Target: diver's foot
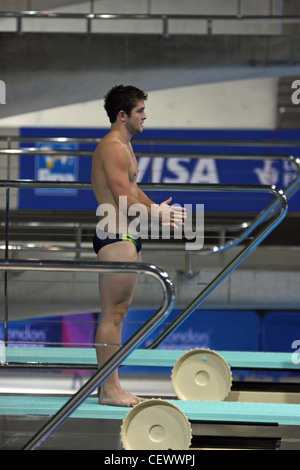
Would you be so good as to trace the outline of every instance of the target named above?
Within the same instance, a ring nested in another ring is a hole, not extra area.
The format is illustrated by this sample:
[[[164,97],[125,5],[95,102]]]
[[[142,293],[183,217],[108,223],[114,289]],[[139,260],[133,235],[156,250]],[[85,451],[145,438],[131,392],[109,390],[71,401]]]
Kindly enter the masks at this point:
[[[99,391],[98,400],[99,404],[104,405],[109,405],[125,407],[132,407],[143,401],[147,400],[146,399],[136,396],[133,394],[124,390],[124,389],[118,387],[117,389],[112,388],[108,390],[104,390],[102,386]]]

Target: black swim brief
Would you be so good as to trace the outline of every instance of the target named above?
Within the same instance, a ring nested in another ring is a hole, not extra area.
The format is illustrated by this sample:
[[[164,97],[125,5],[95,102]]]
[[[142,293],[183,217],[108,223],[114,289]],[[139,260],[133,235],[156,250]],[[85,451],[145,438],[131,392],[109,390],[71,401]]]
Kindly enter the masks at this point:
[[[141,239],[140,237],[136,238],[129,234],[128,233],[114,234],[106,232],[102,232],[107,236],[104,238],[99,238],[96,233],[94,234],[93,241],[93,245],[95,253],[98,254],[99,250],[103,247],[109,244],[121,241],[128,241],[132,242],[135,246],[138,254],[141,249],[142,245]]]

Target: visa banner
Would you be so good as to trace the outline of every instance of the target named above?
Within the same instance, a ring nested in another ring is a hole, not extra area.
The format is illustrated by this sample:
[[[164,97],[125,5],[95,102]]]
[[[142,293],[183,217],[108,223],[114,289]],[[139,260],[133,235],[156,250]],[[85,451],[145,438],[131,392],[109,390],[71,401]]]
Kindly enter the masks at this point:
[[[209,184],[274,185],[282,189],[297,177],[297,169],[292,161],[280,159],[282,155],[299,156],[300,150],[296,140],[300,138],[300,132],[284,131],[263,131],[211,130],[205,131],[145,130],[141,136],[137,136],[133,143],[139,166],[138,183],[159,183],[166,184],[166,191],[148,191],[150,197],[158,203],[172,195],[174,204],[195,204],[200,203],[205,205],[205,211],[248,212],[256,212],[264,209],[273,197],[260,193],[229,193],[214,191],[208,193],[182,190],[170,193],[167,187],[169,183],[189,185],[194,184]],[[20,179],[33,179],[41,181],[90,181],[92,153],[98,142],[79,142],[82,138],[99,139],[107,133],[107,129],[87,129],[21,128],[21,136],[36,136],[32,143],[23,143],[22,148],[33,146],[46,150],[51,149],[52,155],[31,156],[25,155],[20,157]],[[84,210],[97,210],[97,203],[92,191],[87,190],[34,188],[36,189],[20,189],[19,194],[19,209]],[[62,137],[77,138],[78,142],[39,143],[38,137]],[[289,201],[289,211],[300,212],[300,192]],[[74,150],[74,155],[60,155],[63,149]],[[86,156],[76,156],[76,151],[86,151]],[[53,150],[61,150],[58,156],[53,155]],[[262,144],[266,139],[274,145]],[[230,158],[235,156],[248,156],[248,158]],[[276,146],[276,139],[280,139],[281,145]],[[286,138],[286,146],[281,143]],[[210,144],[204,139],[211,139]]]
[[[192,185],[214,185],[223,184],[258,185],[274,185],[282,189],[286,188],[297,176],[297,168],[292,161],[284,160],[268,157],[264,160],[259,158],[246,160],[240,160],[204,157],[198,158],[192,157],[159,157],[143,156],[138,159],[139,172],[138,177],[138,183],[144,183],[181,184],[187,186]],[[172,193],[173,203],[184,204],[192,204],[201,203],[205,205],[205,211],[221,211],[256,212],[264,209],[274,198],[269,194],[257,192],[227,192],[213,191],[209,192],[197,191],[187,191],[183,189],[180,193]],[[157,202],[166,199],[170,194],[160,191],[150,191],[151,198]],[[289,203],[289,211],[300,211],[300,196],[295,195]]]

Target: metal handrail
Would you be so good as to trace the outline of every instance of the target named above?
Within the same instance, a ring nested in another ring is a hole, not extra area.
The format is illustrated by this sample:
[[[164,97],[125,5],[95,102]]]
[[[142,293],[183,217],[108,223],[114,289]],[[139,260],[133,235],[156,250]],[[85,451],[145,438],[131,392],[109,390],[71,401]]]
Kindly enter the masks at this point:
[[[22,19],[26,18],[51,19],[76,19],[87,21],[87,32],[91,33],[91,21],[96,20],[161,20],[163,27],[163,37],[169,37],[169,20],[195,20],[207,22],[207,32],[211,34],[213,21],[260,21],[290,23],[300,23],[300,15],[243,15],[240,11],[236,14],[189,14],[131,14],[91,13],[63,13],[52,11],[7,11],[5,12],[0,12],[0,18],[16,18],[17,22],[17,30],[18,34],[22,34]]]
[[[211,154],[208,151],[204,152],[191,153],[173,152],[171,153],[165,152],[160,149],[159,155],[165,158],[175,158],[179,156],[189,158],[203,158],[203,157],[219,159],[226,158],[237,160],[246,160],[251,159],[255,160],[272,158],[278,160],[284,160],[291,157],[290,155],[261,155],[244,153],[241,155],[233,155],[230,153],[222,152],[222,154],[216,154],[214,149]],[[94,154],[92,150],[60,149],[41,149],[34,147],[30,147],[26,148],[16,149],[10,148],[8,149],[0,148],[0,157],[3,155],[8,156],[12,155],[21,156],[30,155],[34,156],[45,155],[68,155],[82,157],[90,157]],[[138,156],[145,154],[154,158],[158,155],[153,151],[142,151],[138,150],[134,153]],[[145,142],[137,141],[133,144],[147,143],[152,144],[157,143],[150,140]],[[201,140],[201,144],[206,145]],[[238,146],[243,146],[241,142]]]
[[[260,192],[269,193],[275,196],[275,200],[255,219],[255,223],[249,227],[244,237],[265,222],[265,224],[254,238],[250,242],[205,288],[193,301],[170,325],[152,344],[148,346],[148,349],[154,349],[190,315],[243,260],[281,223],[287,212],[287,198],[283,191],[273,186],[263,186],[257,185],[253,186],[231,185],[201,185],[201,190],[212,191],[218,190],[223,191]],[[270,215],[280,208],[278,215],[270,220]],[[179,185],[166,185],[177,191]],[[155,185],[155,189],[160,189],[159,185]],[[48,364],[49,368],[57,365]],[[199,185],[195,185],[197,188],[199,191]],[[14,367],[19,365],[14,363]]]
[[[20,155],[69,155],[81,157],[91,157],[94,152],[83,150],[84,151],[57,149],[39,149],[32,147],[33,148],[21,149],[0,149],[0,156]],[[214,152],[210,153],[206,151],[205,153],[200,152],[189,154],[185,152],[184,157],[193,159],[202,158],[237,160],[267,160],[271,157],[267,155],[257,155],[249,154],[235,155],[224,153],[216,155]],[[291,161],[296,167],[297,171],[297,175],[293,181],[285,189],[285,193],[287,190],[290,196],[296,191],[299,183],[300,171],[300,158],[292,155],[275,155],[270,158],[277,160]],[[90,189],[89,183],[81,182],[77,183],[72,181],[72,189]],[[167,158],[175,158],[179,156],[182,157],[183,154],[179,152],[172,152],[171,154],[160,151],[160,157]],[[157,155],[152,151],[141,152],[137,150],[136,154],[138,158],[146,154],[148,157],[155,158]],[[61,184],[57,186],[52,186],[46,185],[50,182],[43,182],[47,187],[58,188],[62,188]],[[27,181],[34,181],[32,180],[17,180],[24,182],[24,185],[19,187],[28,187]],[[141,187],[145,186],[146,189],[150,189],[146,183],[139,183]],[[61,142],[61,138],[57,138],[57,142]],[[8,174],[10,173],[9,168],[9,161],[8,164]],[[38,187],[35,182],[33,187]],[[64,138],[64,142],[69,139]],[[15,185],[11,187],[18,187]],[[6,180],[2,180],[1,183]]]
[[[168,190],[175,191],[232,191],[265,192],[269,186],[259,185],[248,185],[212,184],[208,185],[204,184],[178,184],[166,183],[162,184],[156,183],[140,183],[139,187],[144,190],[159,190],[164,191]],[[0,180],[0,188],[37,188],[41,187],[46,188],[62,188],[85,189],[92,189],[91,182],[76,182],[46,181],[24,180]],[[220,246],[201,250],[201,254],[213,253],[217,253],[224,251],[237,245],[246,239],[260,223],[264,222],[269,215],[275,210],[279,202],[275,201],[253,220],[251,224],[246,226],[241,236],[229,241]],[[291,197],[299,188],[300,180],[300,160],[290,157],[296,164],[298,173],[297,176],[283,192]]]
[[[36,450],[66,419],[111,373],[130,353],[134,349],[151,334],[154,330],[171,312],[175,301],[174,287],[167,273],[152,265],[147,265],[140,263],[113,263],[85,262],[65,261],[61,262],[41,261],[30,261],[26,260],[20,261],[0,260],[0,271],[31,271],[74,272],[119,273],[123,272],[141,273],[150,275],[154,277],[160,282],[163,292],[163,300],[161,305],[157,312],[121,347],[103,367],[96,372],[76,394],[72,397],[26,445],[24,450]]]
[[[142,327],[97,373],[93,376],[26,445],[24,449],[37,449],[57,428],[82,402],[125,358],[139,344],[148,337],[170,312],[174,303],[173,285],[168,278],[169,290],[165,291],[168,296],[168,303]],[[287,210],[287,199],[283,192],[274,187],[257,185],[250,186],[240,185],[195,185],[194,189],[200,186],[202,190],[213,191],[217,188],[221,191],[264,192],[271,193],[276,197],[276,201],[267,208],[256,220],[252,230],[255,228],[273,212],[276,207],[280,206],[280,213],[270,221],[250,243],[207,287],[171,325],[149,348],[154,348],[169,334],[170,328],[174,330],[187,316],[191,314],[200,303],[213,292],[216,288],[243,260],[285,217]],[[99,270],[99,263],[75,263],[71,261],[62,263],[34,261],[11,261],[7,259],[0,263],[0,269],[6,272],[10,270],[58,270],[62,271],[79,270],[79,265],[84,271]],[[181,190],[183,185],[172,185],[167,185],[168,189]],[[31,182],[18,181],[11,184],[27,184]],[[106,268],[113,269],[112,263],[105,263]],[[115,270],[120,273],[120,264]],[[59,183],[47,182],[51,186]],[[132,270],[136,272],[137,267],[133,265]],[[5,182],[6,186],[10,187],[10,182]],[[168,275],[164,272],[165,281]],[[159,190],[161,185],[155,185]],[[44,184],[39,181],[35,184]],[[191,191],[191,185],[187,185]]]
[[[225,185],[217,184],[213,185],[197,184],[159,184],[140,184],[141,189],[164,190],[172,190],[176,191],[180,190],[189,191],[212,191],[269,192],[273,190],[270,186],[256,185],[247,186],[245,185]],[[281,203],[276,199],[253,220],[251,224],[246,226],[244,231],[240,236],[233,239],[222,245],[200,250],[200,254],[215,253],[219,253],[236,246],[246,239],[261,224],[269,219]],[[66,188],[68,187],[84,189],[92,189],[91,183],[85,182],[63,182],[23,180],[0,180],[0,188],[5,187],[8,191],[11,187],[28,188],[40,187],[53,188]],[[297,159],[298,177],[285,189],[290,197],[299,189],[300,173],[300,164]],[[5,256],[8,260],[8,250],[9,246],[8,235],[8,214],[6,214],[6,223]],[[5,286],[7,286],[7,273],[5,273]],[[283,196],[287,197],[286,193],[280,190]],[[276,188],[273,189],[279,193]],[[7,290],[5,287],[5,294]]]
[[[228,249],[236,246],[246,239],[257,228],[263,223],[268,221],[272,215],[282,204],[282,198],[288,199],[283,191],[271,186],[255,185],[225,185],[217,184],[213,185],[197,184],[191,184],[187,185],[181,184],[145,184],[139,186],[143,189],[164,190],[172,190],[177,191],[181,190],[188,191],[206,191],[210,192],[215,191],[244,192],[255,192],[272,193],[276,195],[276,199],[270,204],[253,220],[251,224],[247,226],[242,234],[231,241],[207,250],[202,249],[203,254],[210,253],[219,253]],[[91,189],[91,183],[69,182],[55,182],[49,181],[45,182],[29,180],[15,180],[9,181],[1,180],[0,187],[19,187],[23,188],[42,187],[52,188],[63,187],[76,187],[82,189]],[[299,170],[296,186],[293,182],[293,193],[299,188],[300,172]],[[8,260],[8,227],[6,227],[6,257]],[[7,272],[4,285],[7,286]],[[8,311],[5,316],[8,317]],[[255,240],[250,243],[254,243]],[[7,306],[7,298],[6,303]]]
[[[71,187],[74,189],[91,189],[90,183],[80,182],[65,183],[61,182],[57,183],[46,181],[42,183],[31,180],[17,180],[17,184],[11,181],[1,180],[0,187],[6,187],[5,184],[10,183],[10,187],[18,187],[23,188],[30,187],[35,188],[39,187],[54,188]],[[33,147],[25,149],[0,149],[0,155],[64,155],[89,156],[93,153],[89,151],[64,150],[62,149],[52,150],[44,150]],[[274,159],[279,160],[292,161],[296,167],[297,173],[295,178],[284,190],[285,194],[290,198],[299,190],[300,180],[300,159],[291,155],[275,155]],[[187,155],[184,157],[195,158],[203,157],[217,159],[244,160],[249,159],[260,160],[269,159],[271,156],[247,154],[239,155],[224,154],[220,155],[210,154],[206,152],[205,154],[200,153]],[[241,227],[249,229],[243,232],[241,237],[237,237],[233,240],[219,247],[215,246],[212,248],[201,249],[201,254],[214,253],[218,253],[234,246],[235,246],[243,240],[251,233],[253,224]],[[147,190],[157,190],[159,185],[150,183],[139,183],[141,188]],[[43,138],[41,139],[59,142],[74,141],[74,138],[57,137],[53,138]],[[175,157],[183,153],[171,153],[160,153],[165,158]],[[197,191],[198,187],[192,184],[187,187],[181,185],[179,189],[187,191],[192,188]],[[2,139],[14,139],[20,142],[25,138],[9,136]],[[96,142],[100,139],[84,139],[89,142],[91,141]],[[159,189],[163,190],[171,185],[165,185]],[[137,156],[141,156],[142,152],[136,152]],[[31,137],[26,139],[34,140],[35,138]],[[146,152],[147,155],[152,152]]]
[[[278,215],[272,219],[267,220],[267,223],[259,232],[224,269],[214,278],[190,304],[187,308],[182,311],[172,322],[147,348],[150,349],[154,349],[162,343],[166,337],[176,330],[181,323],[191,315],[194,311],[220,284],[269,234],[279,225],[284,218],[287,212],[287,199],[282,190],[279,190],[274,187],[269,187],[269,191],[273,193],[276,198],[275,202],[269,206],[268,210],[263,214],[266,221],[266,217],[280,207]],[[256,226],[257,226],[259,222],[258,218]]]
[[[281,205],[281,198],[279,197],[264,209],[255,217],[251,223],[247,225],[241,235],[226,243],[220,246],[216,246],[211,250],[202,250],[200,251],[206,254],[207,252],[218,253],[223,252],[231,248],[235,247],[247,238],[261,224],[269,219],[272,215]],[[255,191],[260,192],[271,192],[274,190],[285,197],[291,198],[300,188],[300,161],[298,158],[297,165],[297,176],[284,190],[278,189],[274,186],[256,185],[224,185],[214,184],[210,185],[210,189],[204,189],[205,185],[201,185],[203,190],[209,191],[213,188],[219,187],[221,191],[223,190],[247,192],[247,191],[251,192]],[[163,190],[167,185],[168,189],[175,190],[176,185],[162,184],[163,185],[156,184],[154,189]],[[199,190],[197,185],[189,184],[190,191]],[[141,189],[146,189],[146,185],[140,185]]]
[[[54,222],[18,222],[10,221],[9,226],[12,229],[16,228],[43,229],[47,229],[52,230],[57,228],[74,229],[74,238],[72,242],[69,238],[69,235],[62,233],[56,233],[56,236],[62,236],[61,241],[55,244],[44,242],[37,242],[23,243],[19,241],[9,242],[7,249],[14,257],[18,251],[34,251],[72,253],[78,258],[84,253],[91,253],[90,247],[85,245],[89,244],[87,241],[83,247],[82,231],[91,229],[96,227],[94,223],[78,222],[68,222],[64,223]],[[210,234],[205,236],[206,242],[206,248],[201,250],[200,254],[203,255],[202,251],[215,253],[217,245],[221,244],[221,241],[228,240],[236,233],[250,226],[250,222],[246,221],[242,222],[218,222],[206,222],[206,226]],[[186,251],[182,244],[175,243],[161,244],[157,239],[154,244],[148,243],[143,246],[143,251],[158,251],[160,250],[178,252]],[[6,223],[0,221],[0,228],[6,228]],[[0,251],[6,249],[6,245],[0,243]],[[209,238],[213,239],[213,243],[208,241]],[[69,239],[64,241],[64,237]],[[216,241],[217,238],[220,242]]]
[[[267,145],[271,147],[275,146],[277,148],[282,145],[285,147],[294,147],[295,145],[299,145],[299,139],[279,140],[257,139],[258,140],[234,139],[236,140],[228,139],[217,139],[190,138],[186,139],[181,137],[179,139],[175,137],[166,137],[148,138],[144,136],[141,136],[137,138],[133,137],[132,142],[137,143],[146,143],[150,144],[157,143],[183,142],[186,144],[201,144],[205,145],[212,144],[236,146],[248,146],[253,147],[253,143],[256,146],[262,146]],[[67,143],[98,144],[102,137],[55,137],[33,136],[29,137],[16,135],[6,135],[4,136],[0,136],[0,142],[5,141],[8,143],[15,142],[22,142],[26,143],[37,142],[43,142],[58,143],[62,144]],[[110,131],[107,127],[106,132]]]

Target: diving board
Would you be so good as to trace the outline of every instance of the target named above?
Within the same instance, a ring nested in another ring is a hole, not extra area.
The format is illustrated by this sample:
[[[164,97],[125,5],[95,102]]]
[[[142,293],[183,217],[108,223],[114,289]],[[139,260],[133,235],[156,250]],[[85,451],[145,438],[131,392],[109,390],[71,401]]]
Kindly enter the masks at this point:
[[[191,422],[196,421],[222,422],[235,423],[253,423],[300,426],[300,405],[290,404],[226,402],[208,402],[171,400],[167,400],[180,408]],[[55,414],[67,401],[69,397],[45,396],[28,396],[17,395],[13,396],[0,396],[0,415],[27,415],[50,416]],[[116,419],[123,420],[131,408],[103,405],[99,405],[97,398],[89,397],[73,413],[69,418],[102,419]]]
[[[6,363],[35,364],[65,364],[87,366],[96,366],[97,364],[95,348],[43,347],[39,348],[29,347],[15,347],[9,346],[5,348],[4,359]],[[217,351],[227,362],[231,368],[240,369],[262,369],[285,370],[296,370],[300,371],[300,365],[299,361],[293,361],[292,353],[252,352],[254,351]],[[124,360],[123,365],[134,366],[174,367],[175,362],[187,351],[183,350],[155,349],[136,349]]]

